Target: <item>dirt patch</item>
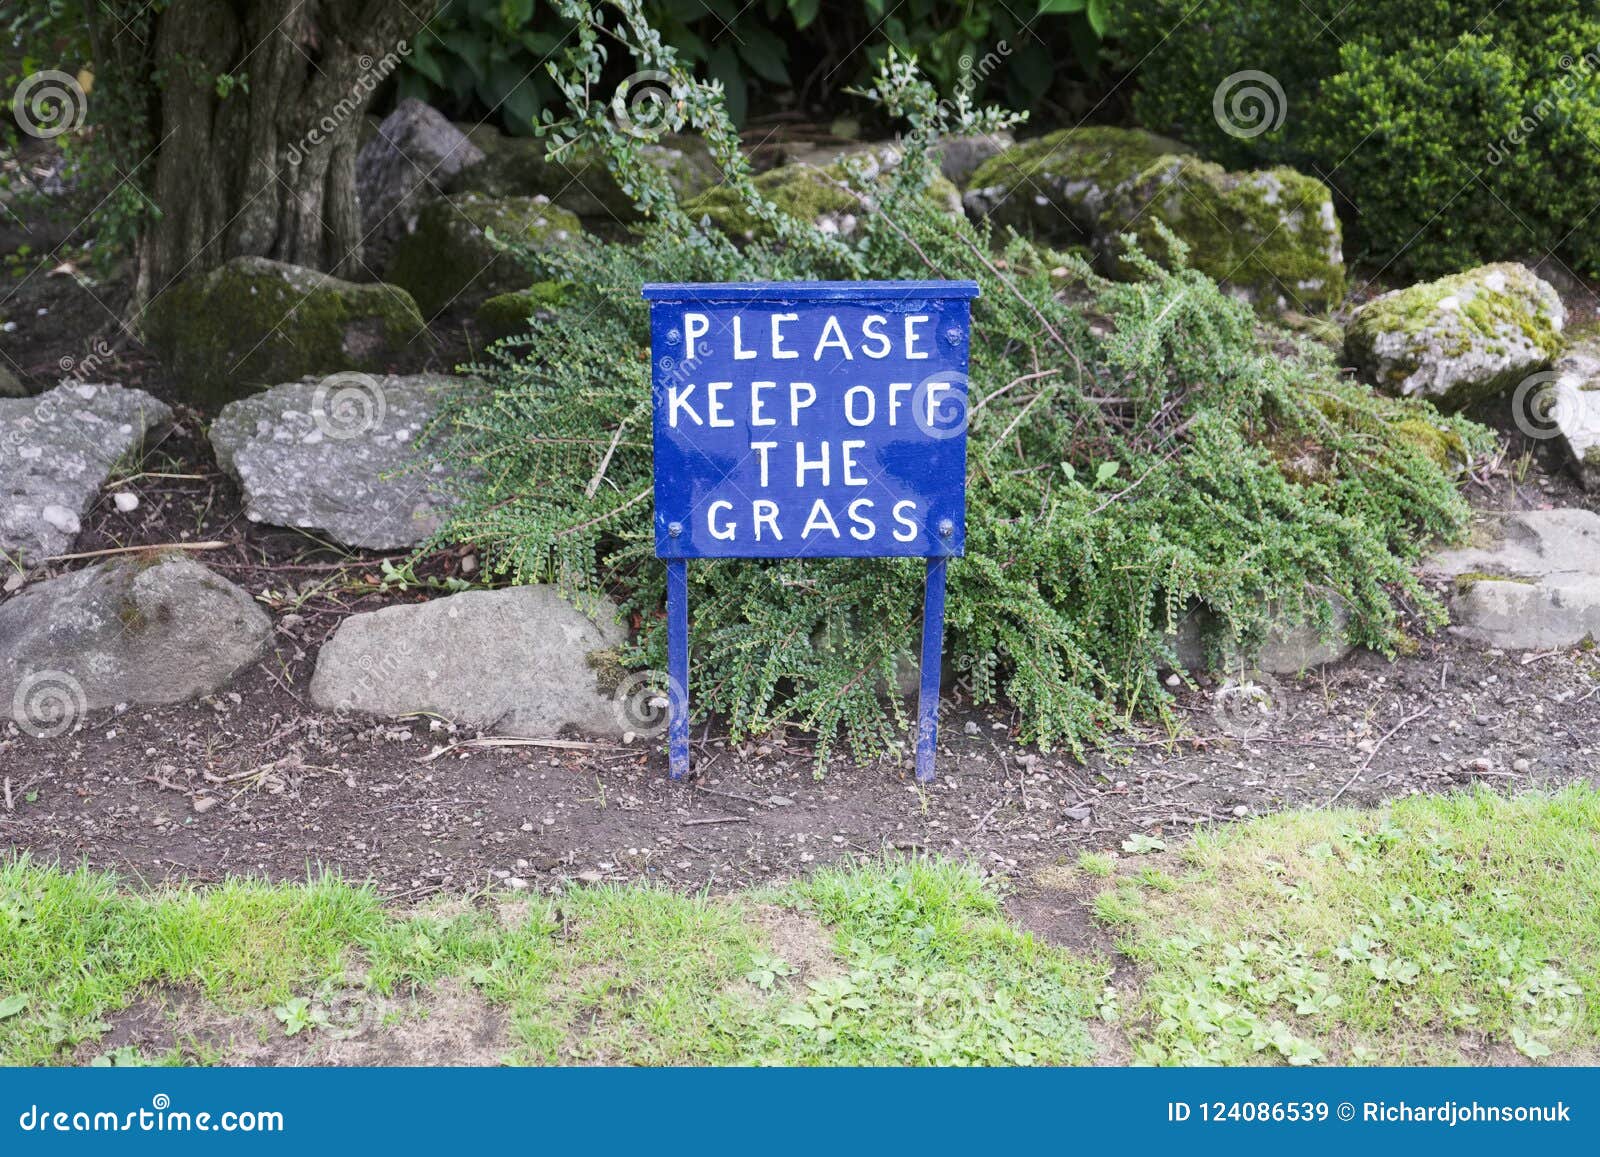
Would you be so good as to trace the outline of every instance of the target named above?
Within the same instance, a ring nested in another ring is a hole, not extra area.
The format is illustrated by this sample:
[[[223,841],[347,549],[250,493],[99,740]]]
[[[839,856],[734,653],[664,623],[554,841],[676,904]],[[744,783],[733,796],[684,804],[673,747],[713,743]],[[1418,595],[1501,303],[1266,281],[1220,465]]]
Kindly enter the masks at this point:
[[[790,909],[772,905],[757,905],[749,909],[749,919],[760,928],[772,951],[797,969],[793,980],[797,982],[840,975],[846,970],[834,951],[835,937],[831,931],[813,918]]]
[[[158,988],[105,1019],[111,1028],[97,1040],[83,1042],[73,1055],[79,1065],[130,1048],[149,1061],[177,1051],[186,1063],[244,1066],[435,1066],[495,1066],[510,1052],[505,1014],[451,977],[412,997],[399,1000],[353,990],[313,1006],[330,1021],[327,1026],[306,1028],[291,1037],[271,1009],[233,1011],[207,1001],[199,992],[170,985]]]

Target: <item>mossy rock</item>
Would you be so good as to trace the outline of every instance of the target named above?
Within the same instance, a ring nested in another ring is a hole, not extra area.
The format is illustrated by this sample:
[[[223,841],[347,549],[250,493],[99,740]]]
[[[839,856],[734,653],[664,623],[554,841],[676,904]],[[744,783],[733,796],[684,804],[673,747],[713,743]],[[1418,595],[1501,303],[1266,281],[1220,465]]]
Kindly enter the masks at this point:
[[[843,162],[836,162],[821,166],[798,162],[774,168],[753,178],[756,190],[782,212],[824,231],[848,238],[858,233],[867,207],[851,189]],[[723,184],[683,204],[686,212],[696,219],[709,220],[714,227],[739,240],[753,240],[764,232],[762,224],[750,213],[736,191]],[[952,214],[960,213],[960,191],[945,178],[936,175],[925,194],[930,204]],[[869,178],[881,171],[882,162],[870,157],[854,162],[866,165]]]
[[[488,298],[478,307],[475,317],[480,328],[490,338],[499,339],[523,332],[527,329],[530,318],[542,314],[547,314],[564,303],[566,296],[565,283],[543,280],[524,290],[505,293]]]
[[[1092,244],[1106,273],[1124,275],[1122,233],[1133,233],[1146,253],[1163,262],[1172,258],[1155,226],[1162,223],[1188,247],[1187,262],[1265,312],[1322,313],[1341,301],[1345,285],[1340,229],[1327,185],[1289,168],[1234,173],[1196,157],[1176,141],[1140,130],[1093,127],[1060,131],[1017,146],[987,161],[973,173],[964,201],[968,211],[1049,240]]]
[[[355,284],[313,270],[260,257],[238,257],[209,272],[185,280],[158,297],[146,314],[146,340],[162,358],[188,401],[218,406],[279,382],[343,371],[384,372],[414,367],[426,354],[426,327],[411,294],[393,284]]]
[[[471,193],[431,201],[420,213],[415,231],[397,242],[387,274],[392,281],[410,291],[425,315],[431,317],[454,302],[472,302],[526,287],[534,278],[515,254],[503,251],[489,235],[502,242],[524,244],[538,252],[573,244],[583,231],[576,216],[541,197],[488,198]]]
[[[628,224],[640,219],[631,199],[607,169],[603,159],[589,152],[576,152],[557,161],[546,157],[547,139],[509,136],[477,130],[468,137],[486,153],[486,159],[463,172],[451,189],[494,197],[547,196],[557,205],[582,217]],[[719,183],[722,175],[700,137],[670,137],[640,147],[641,158],[666,174],[681,200],[690,198]]]
[[[1369,383],[1399,395],[1424,397],[1447,409],[1457,409],[1513,388],[1531,374],[1546,369],[1561,352],[1564,309],[1556,290],[1519,263],[1499,263],[1383,294],[1361,307],[1351,318],[1345,341],[1345,357]]]

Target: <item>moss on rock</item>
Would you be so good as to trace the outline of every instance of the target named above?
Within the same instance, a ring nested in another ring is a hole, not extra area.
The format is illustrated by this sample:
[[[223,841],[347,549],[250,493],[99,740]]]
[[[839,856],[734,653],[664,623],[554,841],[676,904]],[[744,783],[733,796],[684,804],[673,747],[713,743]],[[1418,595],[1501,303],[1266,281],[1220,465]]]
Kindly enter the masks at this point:
[[[820,166],[799,162],[776,167],[754,178],[754,187],[783,213],[828,232],[849,238],[857,232],[866,208],[849,183],[848,174],[842,161]],[[685,203],[684,208],[694,218],[709,220],[712,225],[732,237],[749,240],[763,233],[761,223],[749,212],[736,192],[726,186],[718,186]],[[924,194],[930,203],[953,214],[960,214],[961,198],[956,186],[940,175],[935,177]],[[869,177],[875,176],[884,162],[868,157],[864,162]]]
[[[1340,229],[1327,185],[1289,168],[1234,173],[1191,155],[1181,143],[1141,130],[1093,127],[1065,130],[1022,144],[985,162],[973,175],[964,201],[969,211],[1039,236],[1092,244],[1108,274],[1123,274],[1121,234],[1133,233],[1146,253],[1164,262],[1172,258],[1155,225],[1164,225],[1188,247],[1188,262],[1265,311],[1325,312],[1343,298],[1344,280]]]
[[[523,245],[540,252],[573,243],[583,232],[575,214],[552,205],[546,197],[488,198],[471,193],[431,201],[420,213],[416,230],[396,244],[388,273],[390,280],[410,291],[425,315],[430,317],[457,300],[472,302],[526,287],[534,278],[515,254],[502,250],[496,241]]]
[[[537,314],[546,313],[563,304],[566,295],[565,284],[554,281],[540,281],[527,289],[495,295],[485,300],[478,308],[475,316],[480,327],[488,337],[498,339],[522,332],[528,328],[529,319]]]
[[[1556,290],[1519,263],[1499,263],[1383,294],[1355,311],[1346,334],[1345,355],[1371,384],[1402,395],[1425,397],[1453,410],[1514,387],[1531,373],[1547,367],[1561,351],[1564,309]]]
[[[279,382],[342,371],[384,372],[420,360],[426,346],[414,340],[427,331],[414,299],[403,289],[386,283],[356,284],[305,268],[258,257],[238,257],[209,272],[186,280],[156,298],[146,315],[146,339],[165,362],[188,400],[216,406]]]

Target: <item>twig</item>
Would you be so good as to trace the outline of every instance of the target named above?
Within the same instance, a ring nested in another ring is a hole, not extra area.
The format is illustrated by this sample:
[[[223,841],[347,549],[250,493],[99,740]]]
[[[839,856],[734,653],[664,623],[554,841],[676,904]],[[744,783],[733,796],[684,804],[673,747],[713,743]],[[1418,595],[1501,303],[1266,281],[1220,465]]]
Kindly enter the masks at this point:
[[[234,544],[220,541],[209,541],[196,543],[167,543],[131,546],[51,556],[43,561],[50,562],[71,561],[124,554],[172,550],[183,551],[204,551],[225,549]]]
[[[596,472],[587,485],[585,491],[585,498],[593,499],[607,470],[616,448],[628,424],[625,420],[620,422],[597,468]]]
[[[766,801],[730,792],[714,789],[697,784],[689,785],[695,790],[760,806],[766,806]]]
[[[426,756],[418,757],[413,761],[420,763],[427,763],[453,751],[470,748],[491,748],[528,746],[564,750],[622,750],[621,745],[572,740],[519,737],[481,737],[438,748]]]
[[[1346,790],[1368,769],[1377,753],[1387,740],[1408,724],[1428,714],[1431,710],[1431,706],[1403,718],[1379,739],[1355,773],[1324,803],[1320,806],[1319,810],[1326,809],[1339,799]]]
[[[693,826],[745,822],[750,822],[749,817],[737,816],[726,816],[697,819],[690,819],[681,821],[682,826]]]
[[[4,792],[4,805],[7,812],[14,812],[14,804],[11,787],[11,778],[8,776],[4,778],[3,788]]]

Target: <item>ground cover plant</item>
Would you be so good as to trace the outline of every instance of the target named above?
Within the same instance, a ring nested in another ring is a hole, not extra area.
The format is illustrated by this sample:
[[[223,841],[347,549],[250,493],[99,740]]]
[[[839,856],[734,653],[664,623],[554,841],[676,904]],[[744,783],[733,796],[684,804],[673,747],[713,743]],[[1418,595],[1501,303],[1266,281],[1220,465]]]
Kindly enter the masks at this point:
[[[1582,1062],[1600,1042],[1600,926],[1589,903],[1599,867],[1600,794],[1580,787],[1507,797],[1487,791],[1409,798],[1382,810],[1296,811],[1204,832],[1183,847],[1143,835],[1042,872],[1031,888],[1081,914],[1072,949],[1041,942],[1004,907],[1002,892],[971,866],[938,858],[863,857],[788,884],[721,896],[687,895],[648,886],[568,886],[549,897],[505,890],[442,898],[409,910],[380,903],[369,889],[326,876],[301,884],[238,880],[214,888],[133,889],[113,876],[13,859],[0,868],[0,1064],[178,1064],[273,1060],[393,1063],[393,1053],[337,1050],[381,1042],[447,1012],[446,998],[491,1013],[498,1024],[479,1063],[925,1064]],[[143,1018],[143,1037],[117,1026]],[[437,1062],[439,1044],[411,1060]]]
[[[891,55],[870,95],[907,126],[899,158],[846,162],[832,180],[865,208],[860,238],[845,239],[781,211],[757,192],[715,88],[695,81],[630,1],[605,14],[568,4],[581,42],[554,71],[573,116],[546,124],[552,150],[595,148],[649,217],[634,240],[530,259],[563,295],[473,369],[487,387],[463,400],[433,429],[435,453],[478,467],[460,508],[434,541],[478,543],[492,567],[524,582],[554,580],[579,597],[622,596],[642,629],[632,662],[662,665],[661,570],[650,557],[649,361],[642,281],[972,277],[983,289],[972,316],[968,556],[951,570],[947,649],[965,669],[980,702],[1003,696],[1018,707],[1023,739],[1081,749],[1141,710],[1162,713],[1167,695],[1157,680],[1179,619],[1197,602],[1215,612],[1222,644],[1258,642],[1272,613],[1327,622],[1342,599],[1356,641],[1392,651],[1402,601],[1437,623],[1442,611],[1406,568],[1426,539],[1458,534],[1468,516],[1450,473],[1485,443],[1475,427],[1342,380],[1317,348],[1260,326],[1252,313],[1193,270],[1160,267],[1131,251],[1132,282],[1102,281],[1079,258],[985,230],[930,203],[931,150],[943,133],[991,131],[1014,121],[957,96],[941,102],[909,62]],[[691,567],[697,703],[726,717],[735,737],[792,722],[822,734],[821,755],[841,728],[860,756],[884,751],[905,736],[903,705],[885,692],[916,645],[921,566],[894,562],[722,562]],[[703,132],[756,237],[738,245],[686,211],[636,152],[652,130]],[[605,53],[617,44],[668,79],[653,124],[619,126],[610,90],[596,91]]]

